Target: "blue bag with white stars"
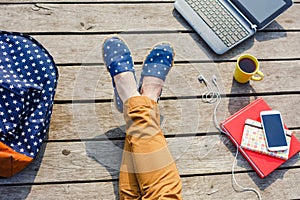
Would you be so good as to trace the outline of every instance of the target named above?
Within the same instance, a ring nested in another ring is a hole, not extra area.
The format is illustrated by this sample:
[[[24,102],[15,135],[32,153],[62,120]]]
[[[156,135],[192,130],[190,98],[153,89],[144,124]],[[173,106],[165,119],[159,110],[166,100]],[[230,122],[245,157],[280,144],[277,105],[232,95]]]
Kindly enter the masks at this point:
[[[44,47],[33,38],[25,34],[0,31],[0,177],[9,177],[19,172],[27,166],[36,157],[41,145],[45,138],[49,127],[58,75],[57,68],[52,57]]]

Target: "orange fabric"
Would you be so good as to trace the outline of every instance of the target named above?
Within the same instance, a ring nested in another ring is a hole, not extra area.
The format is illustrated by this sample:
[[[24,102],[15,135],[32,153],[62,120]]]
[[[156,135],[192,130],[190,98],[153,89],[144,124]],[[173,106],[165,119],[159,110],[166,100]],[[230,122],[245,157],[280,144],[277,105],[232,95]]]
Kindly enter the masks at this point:
[[[32,158],[14,151],[14,150],[7,146],[1,142],[0,143],[0,176],[3,177],[10,177],[19,172],[23,169],[30,163],[31,163],[33,159]]]
[[[120,173],[119,181],[120,199],[182,199],[182,185],[176,165],[169,150],[165,139],[160,127],[160,116],[158,106],[156,102],[144,96],[139,96],[137,97],[132,97],[125,102],[124,107],[124,116],[126,123],[126,134],[125,143]]]

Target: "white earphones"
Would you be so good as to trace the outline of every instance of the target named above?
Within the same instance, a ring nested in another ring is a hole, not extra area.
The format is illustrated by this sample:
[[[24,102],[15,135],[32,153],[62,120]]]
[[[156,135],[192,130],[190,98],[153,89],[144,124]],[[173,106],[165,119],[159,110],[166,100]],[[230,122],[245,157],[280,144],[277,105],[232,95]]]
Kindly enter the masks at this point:
[[[217,130],[221,133],[223,133],[230,137],[233,137],[225,131],[222,130],[218,123],[217,116],[217,111],[221,101],[221,96],[219,87],[217,83],[217,78],[214,74],[211,79],[211,80],[216,89],[217,90],[213,90],[211,86],[208,83],[204,76],[200,74],[198,77],[198,81],[202,84],[203,82],[207,88],[207,91],[202,94],[202,100],[203,102],[212,104],[216,102],[214,109],[214,113],[213,117],[214,121],[214,124]],[[240,187],[243,191],[252,191],[257,194],[259,200],[261,200],[261,197],[260,192],[253,188],[246,188],[240,185],[236,180],[234,174],[234,167],[237,157],[238,153],[238,149],[239,147],[237,145],[236,153],[232,166],[232,179],[236,185]],[[207,156],[216,144],[214,144],[209,152],[205,154],[205,156],[200,157],[202,158],[206,156]],[[239,191],[233,186],[235,185],[232,185],[235,191]]]
[[[214,75],[213,75],[211,80],[215,87],[216,87],[217,91],[212,89],[212,88],[208,83],[208,82],[202,74],[201,73],[198,77],[198,81],[202,84],[203,82],[207,88],[207,91],[202,94],[202,101],[206,103],[215,103],[220,97],[220,93],[219,88],[217,82],[217,77]]]

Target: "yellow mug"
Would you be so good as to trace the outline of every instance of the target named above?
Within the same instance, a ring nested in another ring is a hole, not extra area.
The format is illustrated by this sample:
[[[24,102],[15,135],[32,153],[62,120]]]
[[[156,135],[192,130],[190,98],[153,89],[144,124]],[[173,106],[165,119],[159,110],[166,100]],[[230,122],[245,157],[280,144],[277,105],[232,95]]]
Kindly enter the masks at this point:
[[[237,60],[236,66],[234,74],[234,78],[237,82],[242,83],[246,83],[250,80],[259,81],[263,79],[264,78],[264,74],[260,71],[259,70],[259,63],[257,59],[253,56],[249,54],[243,54],[245,55],[241,55]]]

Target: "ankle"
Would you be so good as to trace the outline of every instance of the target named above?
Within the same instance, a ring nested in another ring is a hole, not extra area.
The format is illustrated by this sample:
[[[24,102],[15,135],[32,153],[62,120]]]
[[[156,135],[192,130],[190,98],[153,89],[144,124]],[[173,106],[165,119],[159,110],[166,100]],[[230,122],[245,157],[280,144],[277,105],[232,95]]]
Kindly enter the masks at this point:
[[[156,77],[151,77],[146,76],[145,78],[144,76],[143,82],[140,93],[144,96],[146,96],[151,99],[155,101],[157,101],[160,96],[162,89],[164,81]]]
[[[117,90],[120,97],[123,102],[127,101],[127,99],[133,96],[140,96],[140,94],[137,90],[137,86],[136,81],[132,72],[124,72],[114,76],[114,80],[116,87]]]

